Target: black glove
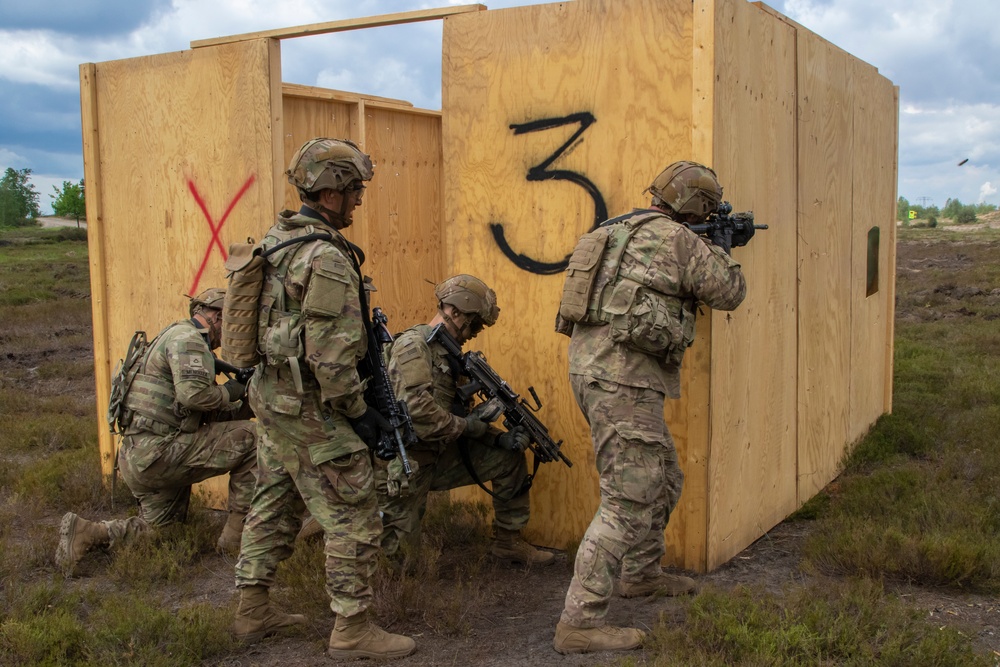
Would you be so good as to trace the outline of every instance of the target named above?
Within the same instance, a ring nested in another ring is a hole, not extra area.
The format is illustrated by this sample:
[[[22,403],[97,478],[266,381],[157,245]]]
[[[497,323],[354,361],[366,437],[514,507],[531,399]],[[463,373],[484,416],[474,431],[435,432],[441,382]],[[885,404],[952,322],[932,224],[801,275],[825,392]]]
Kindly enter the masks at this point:
[[[480,419],[474,414],[465,417],[466,426],[462,435],[467,438],[472,439],[478,439],[483,437],[489,430],[489,425]]]
[[[731,233],[721,229],[716,229],[711,232],[710,239],[713,244],[720,247],[727,254],[731,254],[731,248],[733,244],[733,238]]]
[[[495,443],[499,448],[511,451],[523,452],[529,445],[530,439],[527,431],[524,427],[519,425],[510,430],[499,435]]]
[[[347,418],[350,424],[355,432],[370,449],[376,450],[382,432],[388,432],[392,431],[392,426],[378,411],[370,406],[368,406],[365,412],[359,418]]]
[[[229,379],[223,386],[228,393],[230,403],[243,399],[246,393],[246,384],[240,382],[236,379]]]
[[[732,247],[741,247],[746,245],[755,234],[755,228],[752,220],[744,222],[733,232],[731,240]]]

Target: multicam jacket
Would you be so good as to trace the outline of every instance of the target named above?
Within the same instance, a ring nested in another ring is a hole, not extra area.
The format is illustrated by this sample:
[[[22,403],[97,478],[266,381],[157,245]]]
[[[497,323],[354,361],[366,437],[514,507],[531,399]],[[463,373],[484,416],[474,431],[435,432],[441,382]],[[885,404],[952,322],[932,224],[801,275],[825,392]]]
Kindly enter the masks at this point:
[[[255,413],[266,428],[275,427],[295,442],[308,446],[312,462],[316,465],[366,448],[364,443],[354,434],[345,418],[359,418],[366,410],[357,364],[368,350],[362,317],[359,290],[361,279],[352,259],[351,249],[346,239],[309,208],[303,207],[300,212],[284,211],[260,244],[270,248],[282,240],[318,231],[327,232],[333,237],[332,241],[318,240],[291,245],[267,257],[264,273],[265,292],[275,285],[282,298],[268,305],[262,297],[261,338],[268,339],[268,331],[284,323],[294,334],[294,343],[299,344],[298,356],[303,392],[299,393],[288,360],[272,356],[268,351],[251,383],[250,398]]]
[[[738,264],[732,257],[665,215],[649,215],[652,211],[635,211],[647,218],[629,239],[617,267],[600,266],[598,272],[615,271],[617,276],[627,276],[651,290],[665,297],[671,311],[690,318],[687,324],[693,339],[693,317],[699,302],[719,310],[734,310],[743,300],[746,293],[745,280]],[[568,352],[570,374],[584,375],[629,386],[655,389],[674,399],[680,396],[679,370],[683,347],[674,355],[647,354],[611,339],[611,324],[575,324]]]
[[[429,325],[420,324],[399,333],[387,353],[387,367],[397,398],[405,401],[413,422],[414,429],[423,447],[435,447],[455,441],[460,437],[466,427],[464,418],[454,414],[456,395],[457,381],[447,357],[446,349],[438,342],[426,343],[432,329]]]
[[[139,362],[139,371],[132,383],[124,400],[126,408],[131,414],[126,436],[145,432],[163,436],[181,432],[194,432],[201,424],[205,414],[230,405],[227,389],[215,383],[215,370],[212,352],[200,329],[191,319],[176,322],[165,328],[152,342]]]

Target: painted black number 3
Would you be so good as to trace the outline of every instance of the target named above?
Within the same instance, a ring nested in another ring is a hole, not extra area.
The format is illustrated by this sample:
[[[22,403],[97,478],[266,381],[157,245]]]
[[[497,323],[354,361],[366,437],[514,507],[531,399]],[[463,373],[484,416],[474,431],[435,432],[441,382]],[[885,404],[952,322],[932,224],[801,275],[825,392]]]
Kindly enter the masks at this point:
[[[549,168],[582,134],[596,120],[590,112],[580,112],[563,117],[543,119],[521,124],[513,124],[509,126],[516,135],[551,129],[578,122],[581,126],[567,141],[542,162],[530,168],[526,176],[527,181],[566,180],[575,183],[584,189],[594,201],[595,212],[593,230],[607,218],[607,206],[598,188],[586,177],[573,171]],[[543,262],[514,251],[506,240],[503,223],[492,222],[490,229],[498,246],[505,256],[520,268],[533,273],[546,275],[559,273],[567,267],[570,254],[560,261],[554,262]]]

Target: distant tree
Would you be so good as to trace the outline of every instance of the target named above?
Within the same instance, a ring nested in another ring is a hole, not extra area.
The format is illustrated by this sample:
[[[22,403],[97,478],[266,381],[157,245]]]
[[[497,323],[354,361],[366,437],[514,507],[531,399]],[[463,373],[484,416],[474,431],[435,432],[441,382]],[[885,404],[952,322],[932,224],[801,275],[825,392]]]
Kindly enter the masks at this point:
[[[975,205],[975,214],[984,214],[992,212],[997,210],[997,205],[982,202]]]
[[[967,224],[976,222],[977,219],[975,207],[971,205],[965,205],[960,208],[954,218],[955,222],[961,224]]]
[[[38,201],[39,195],[29,180],[32,170],[28,168],[17,170],[8,167],[0,180],[0,226],[23,226],[35,223],[34,219],[40,216],[40,210]]]
[[[942,217],[950,218],[956,221],[960,211],[962,210],[963,204],[957,199],[948,198],[945,205],[941,210]]]
[[[85,185],[83,179],[77,184],[67,181],[63,182],[61,189],[53,185],[54,194],[48,195],[54,200],[52,205],[54,214],[61,217],[75,218],[79,228],[80,218],[86,216],[85,195]]]
[[[897,202],[897,220],[907,222],[909,219],[910,202],[904,197],[899,195]]]

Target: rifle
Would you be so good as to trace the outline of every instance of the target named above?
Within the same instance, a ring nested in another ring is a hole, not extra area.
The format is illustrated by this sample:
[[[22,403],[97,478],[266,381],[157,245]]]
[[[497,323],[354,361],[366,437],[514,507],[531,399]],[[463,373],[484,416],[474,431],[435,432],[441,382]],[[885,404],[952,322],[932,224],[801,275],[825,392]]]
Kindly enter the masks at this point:
[[[722,247],[728,251],[733,247],[740,247],[746,245],[757,229],[767,230],[769,225],[760,225],[754,224],[754,215],[752,211],[732,213],[732,207],[729,202],[723,201],[718,206],[717,210],[709,215],[705,223],[685,225],[694,233],[708,238]]]
[[[386,368],[382,350],[383,345],[390,343],[394,340],[387,327],[388,318],[380,308],[373,308],[371,326],[365,327],[368,338],[368,349],[365,357],[359,364],[362,370],[362,375],[368,378],[367,386],[365,390],[365,401],[386,418],[392,428],[392,432],[381,432],[375,450],[375,455],[384,460],[390,460],[398,454],[405,473],[408,477],[412,472],[406,449],[418,441],[407,406],[403,400],[397,400]]]
[[[477,351],[462,352],[461,347],[445,328],[443,324],[437,324],[427,339],[428,343],[436,341],[442,344],[451,358],[455,361],[470,380],[468,384],[458,387],[459,395],[466,401],[477,393],[486,404],[481,417],[486,421],[491,421],[504,414],[504,427],[509,430],[517,426],[523,426],[529,435],[529,448],[533,452],[536,462],[550,462],[559,459],[571,468],[572,463],[560,450],[562,441],[553,441],[547,429],[533,413],[541,409],[541,403],[533,387],[528,389],[535,402],[534,407],[512,390],[510,386],[490,367],[482,353]]]
[[[236,379],[240,384],[247,385],[255,371],[255,367],[243,368],[239,368],[224,361],[213,355],[216,372],[224,374],[230,379]]]

